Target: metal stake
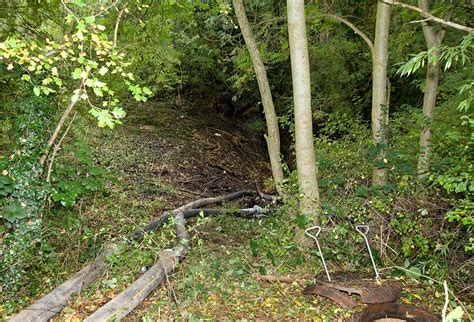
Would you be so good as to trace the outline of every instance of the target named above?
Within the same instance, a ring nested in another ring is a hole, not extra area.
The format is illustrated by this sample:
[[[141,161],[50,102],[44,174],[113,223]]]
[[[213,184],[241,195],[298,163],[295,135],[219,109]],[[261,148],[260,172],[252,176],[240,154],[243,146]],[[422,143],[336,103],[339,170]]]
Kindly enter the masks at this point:
[[[375,263],[371,250],[368,240],[367,235],[369,231],[369,226],[367,225],[357,225],[356,228],[357,232],[358,232],[364,237],[369,254],[372,264],[376,276],[376,280],[380,279],[380,277],[377,269]]]
[[[316,243],[325,272],[327,276],[329,282],[331,282],[331,280],[325,261],[317,238],[321,231],[321,227],[319,226],[314,226],[309,228],[308,227],[305,231],[305,234],[310,237],[314,239]],[[317,230],[316,234],[314,235],[313,235],[308,232],[313,230]]]

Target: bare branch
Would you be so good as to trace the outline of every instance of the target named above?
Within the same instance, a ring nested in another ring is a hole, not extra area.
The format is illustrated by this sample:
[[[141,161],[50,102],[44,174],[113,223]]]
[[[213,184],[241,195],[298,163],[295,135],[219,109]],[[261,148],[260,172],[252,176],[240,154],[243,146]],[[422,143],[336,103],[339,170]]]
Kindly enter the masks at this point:
[[[373,55],[374,47],[373,43],[368,36],[353,24],[344,18],[336,15],[330,14],[321,14],[321,16],[332,18],[341,22],[348,26],[350,28],[366,42],[370,50],[372,55]]]
[[[380,1],[386,4],[398,6],[418,12],[422,16],[427,19],[462,31],[469,32],[474,32],[474,28],[473,28],[456,23],[442,19],[433,15],[430,13],[418,7],[404,3],[394,0],[382,0]]]

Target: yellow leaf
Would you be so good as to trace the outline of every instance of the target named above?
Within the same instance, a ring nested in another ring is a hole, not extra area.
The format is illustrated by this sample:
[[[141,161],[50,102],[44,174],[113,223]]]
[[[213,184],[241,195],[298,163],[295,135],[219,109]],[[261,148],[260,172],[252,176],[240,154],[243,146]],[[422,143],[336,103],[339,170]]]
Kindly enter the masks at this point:
[[[404,302],[406,304],[412,304],[412,302],[407,298],[403,297],[401,298],[402,302]]]
[[[7,70],[12,70],[14,67],[12,63],[11,63],[7,66]]]

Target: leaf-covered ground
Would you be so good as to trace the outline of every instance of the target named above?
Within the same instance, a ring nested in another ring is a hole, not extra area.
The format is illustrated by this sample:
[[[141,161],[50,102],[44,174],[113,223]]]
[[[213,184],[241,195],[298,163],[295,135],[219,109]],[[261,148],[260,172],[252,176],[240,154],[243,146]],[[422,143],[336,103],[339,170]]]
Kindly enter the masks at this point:
[[[156,101],[129,108],[125,124],[112,131],[99,131],[92,126],[83,125],[80,131],[90,131],[91,145],[95,147],[97,162],[113,171],[115,179],[105,191],[82,203],[74,209],[63,213],[53,210],[46,216],[54,232],[50,236],[61,252],[62,263],[48,269],[44,268],[32,293],[39,297],[64,280],[95,254],[103,243],[109,240],[120,241],[130,232],[156,218],[165,211],[202,197],[215,196],[243,189],[253,189],[256,181],[264,182],[270,176],[264,141],[244,126],[237,126],[235,120],[219,116],[212,110],[204,110],[198,101],[180,105]],[[187,224],[193,238],[191,250],[174,274],[142,303],[127,320],[149,320],[178,318],[217,319],[336,318],[349,317],[352,312],[340,309],[331,302],[321,298],[302,296],[301,291],[322,268],[316,253],[313,249],[303,252],[298,249],[291,238],[292,225],[288,214],[292,209],[288,207],[266,220],[234,218],[224,216],[192,220]],[[73,298],[56,320],[68,320],[83,319],[124,289],[157,260],[160,251],[173,245],[173,227],[165,227],[137,244],[122,246],[118,254],[109,259],[107,272],[95,283]],[[440,312],[444,295],[439,285],[415,282],[404,278],[404,293],[402,301],[426,308],[433,312]],[[293,277],[294,283],[266,283],[257,278],[263,274]],[[253,206],[253,200],[245,199],[239,203],[225,206]],[[34,299],[24,296],[18,302],[19,306],[25,306]],[[330,270],[348,268],[329,262]],[[365,266],[350,268],[370,272],[368,261]],[[363,253],[365,248],[361,243],[358,248]]]

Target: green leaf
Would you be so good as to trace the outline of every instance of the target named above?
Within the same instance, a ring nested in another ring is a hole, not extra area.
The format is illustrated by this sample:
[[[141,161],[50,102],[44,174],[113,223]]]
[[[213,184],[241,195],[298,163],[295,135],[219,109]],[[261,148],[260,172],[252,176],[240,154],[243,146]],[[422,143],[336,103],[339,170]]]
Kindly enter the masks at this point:
[[[73,79],[80,79],[81,77],[82,69],[80,68],[75,68],[75,69],[72,74]]]
[[[457,321],[461,321],[463,317],[464,313],[462,307],[458,306],[448,314],[445,319],[446,322]]]
[[[4,219],[12,223],[18,220],[23,219],[27,217],[27,213],[25,209],[18,203],[14,202],[16,203],[12,203],[5,207],[2,216]]]
[[[41,92],[41,89],[40,88],[35,86],[33,89],[33,91],[36,96],[40,96]]]
[[[89,24],[93,23],[95,21],[95,17],[93,16],[88,16],[84,18],[85,22]]]
[[[126,113],[122,108],[118,107],[117,107],[112,111],[112,115],[116,118],[119,119],[125,117]]]
[[[250,246],[251,252],[253,256],[257,256],[258,254],[258,241],[256,240],[250,240]]]
[[[421,269],[415,266],[410,266],[405,272],[407,276],[415,280],[419,278],[420,278],[421,274]]]
[[[83,0],[74,0],[74,4],[75,4],[80,7],[82,7],[86,6],[86,5]]]
[[[81,33],[86,31],[86,29],[85,25],[81,20],[79,23],[78,21],[77,27],[76,27],[79,33],[80,31]]]
[[[298,214],[296,218],[296,222],[299,227],[302,228],[306,227],[309,222],[307,216],[303,214]]]
[[[12,182],[12,181],[9,177],[5,176],[0,176],[0,183],[6,185],[11,184]]]

